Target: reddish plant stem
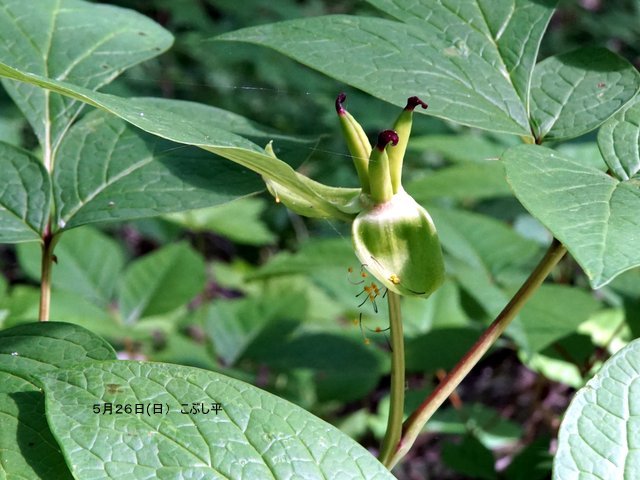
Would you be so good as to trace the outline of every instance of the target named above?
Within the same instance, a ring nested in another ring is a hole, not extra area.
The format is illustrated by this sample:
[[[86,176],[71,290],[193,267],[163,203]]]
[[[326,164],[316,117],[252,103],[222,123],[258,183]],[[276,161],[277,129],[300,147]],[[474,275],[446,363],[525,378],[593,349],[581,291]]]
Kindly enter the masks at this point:
[[[505,330],[527,301],[536,291],[553,268],[566,253],[566,248],[558,241],[554,239],[545,255],[535,269],[509,302],[478,340],[431,394],[405,422],[402,436],[396,447],[394,455],[385,465],[390,469],[408,452],[426,423],[435,412],[454,391],[470,371],[479,361]]]
[[[50,223],[46,226],[42,241],[41,279],[39,313],[39,321],[48,321],[50,314],[51,282],[51,276],[52,268],[55,257],[53,253],[57,237],[51,233],[51,228]]]

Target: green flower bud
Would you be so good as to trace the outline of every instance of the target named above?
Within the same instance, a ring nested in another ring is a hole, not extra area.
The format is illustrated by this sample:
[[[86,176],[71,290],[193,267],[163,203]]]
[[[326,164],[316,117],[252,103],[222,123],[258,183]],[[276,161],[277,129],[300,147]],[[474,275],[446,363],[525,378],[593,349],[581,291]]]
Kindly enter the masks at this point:
[[[444,265],[442,252],[435,227],[427,211],[402,189],[388,201],[367,207],[357,216],[352,226],[353,241],[356,254],[365,268],[390,290],[401,295],[428,296],[440,286],[444,279]]]
[[[394,125],[393,129],[397,132],[399,139],[397,146],[389,153],[389,162],[392,186],[394,194],[398,192],[401,188],[401,176],[403,161],[411,132],[413,112],[416,106],[420,105],[424,110],[429,106],[415,95],[407,99],[407,105],[398,117]]]
[[[368,160],[370,156],[372,149],[368,139],[362,127],[348,111],[344,108],[343,104],[346,99],[345,93],[340,93],[336,99],[335,106],[339,119],[343,134],[347,143],[347,146],[352,157],[359,178],[363,193],[369,193]]]

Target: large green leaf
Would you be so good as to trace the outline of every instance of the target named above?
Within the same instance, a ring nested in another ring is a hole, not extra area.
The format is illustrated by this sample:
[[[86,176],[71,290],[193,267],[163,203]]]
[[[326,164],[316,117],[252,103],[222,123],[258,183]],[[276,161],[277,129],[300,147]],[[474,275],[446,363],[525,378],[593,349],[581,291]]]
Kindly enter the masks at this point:
[[[76,0],[39,0],[37,4],[16,0],[1,0],[0,5],[0,58],[2,62],[20,70],[71,83],[94,90],[106,84],[127,68],[157,55],[170,47],[173,41],[171,34],[146,17],[136,12],[108,5],[102,5]],[[68,98],[61,97],[31,85],[5,81],[3,85],[25,115],[34,129],[45,152],[45,157],[55,151],[64,133],[80,110],[82,104]]]
[[[547,58],[536,66],[532,80],[531,93],[532,103],[531,108],[532,124],[535,136],[539,141],[543,139],[551,141],[576,137],[595,129],[617,111],[635,95],[640,87],[640,76],[635,67],[622,58],[603,48],[584,48],[572,52]]]
[[[635,176],[640,170],[640,96],[636,96],[635,100],[629,104],[627,108],[617,114],[603,125],[598,134],[598,146],[608,166],[616,177],[621,180],[627,180]]]
[[[219,109],[189,102],[152,98],[125,98],[93,91],[64,82],[60,82],[13,68],[0,62],[0,75],[31,84],[71,97],[112,113],[145,131],[174,142],[197,146],[235,162],[261,175],[272,182],[283,191],[290,192],[305,203],[305,210],[309,216],[324,217],[333,217],[349,220],[353,218],[353,204],[359,190],[324,186],[297,173],[287,164],[245,138],[220,127],[220,120],[216,120]],[[235,125],[245,134],[248,128],[246,124]]]
[[[203,259],[185,243],[178,243],[163,248],[132,263],[125,272],[118,289],[118,295],[122,318],[127,322],[132,322],[141,317],[166,313],[190,301],[204,287],[205,279],[205,267]]]
[[[326,74],[399,106],[404,106],[407,96],[420,95],[431,105],[427,113],[475,127],[530,136],[528,116],[528,93],[530,80],[540,41],[556,4],[555,0],[540,0],[533,2],[522,0],[479,1],[453,0],[368,0],[372,4],[399,21],[375,18],[339,15],[302,19],[245,29],[225,34],[216,39],[249,42],[270,47]]]
[[[39,239],[44,231],[50,206],[50,183],[49,176],[39,160],[32,156],[27,152],[11,145],[0,142],[0,172],[2,172],[2,181],[0,185],[0,242],[19,242]]]
[[[54,221],[58,228],[65,229],[89,223],[153,216],[163,213],[207,206],[225,202],[261,189],[260,179],[241,168],[193,147],[180,145],[144,133],[120,119],[102,111],[94,111],[73,126],[61,145],[53,176],[53,190],[56,207]]]
[[[609,479],[634,480],[640,477],[640,438],[638,434],[640,427],[640,340],[636,340],[621,350],[605,363],[599,372],[576,394],[569,407],[560,428],[558,449],[554,461],[553,478],[557,480],[576,479]]]
[[[175,365],[124,361],[108,362],[82,363],[55,374],[41,376],[46,394],[47,415],[53,432],[77,478],[107,479],[112,478],[151,478],[166,479],[185,478],[292,479],[296,478],[387,479],[394,478],[370,453],[336,429],[296,406],[247,384],[208,371]],[[130,406],[133,412],[121,414],[94,414],[93,407],[102,408],[107,404]],[[184,403],[190,411],[192,404],[201,404],[210,409],[214,403],[223,409],[216,413],[181,413]],[[161,405],[162,414],[153,414],[153,404]],[[135,413],[135,405],[142,405],[145,413]]]
[[[637,221],[637,213],[640,209],[640,189],[635,181],[620,182],[597,169],[580,164],[544,147],[524,145],[507,151],[503,157],[507,173],[507,178],[517,197],[529,212],[538,219],[563,243],[585,271],[593,288],[599,288],[621,273],[640,264],[640,253],[633,240],[640,237],[640,226]]]
[[[115,360],[115,353],[108,343],[83,328],[68,324],[48,322],[28,324],[0,331],[0,415],[2,422],[0,433],[0,478],[36,479],[47,478],[66,479],[71,477],[59,448],[46,423],[43,395],[32,379],[33,375],[54,370],[66,361],[91,359],[98,360]]]

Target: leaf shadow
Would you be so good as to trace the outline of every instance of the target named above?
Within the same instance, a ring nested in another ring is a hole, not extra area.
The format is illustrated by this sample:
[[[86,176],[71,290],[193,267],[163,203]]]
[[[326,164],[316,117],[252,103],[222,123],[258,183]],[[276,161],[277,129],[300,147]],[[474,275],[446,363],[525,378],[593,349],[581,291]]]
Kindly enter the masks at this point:
[[[73,479],[58,444],[49,428],[45,415],[44,395],[37,391],[12,392],[9,396],[13,399],[18,410],[17,418],[16,443],[25,461],[33,470],[39,478],[53,478],[62,480]]]

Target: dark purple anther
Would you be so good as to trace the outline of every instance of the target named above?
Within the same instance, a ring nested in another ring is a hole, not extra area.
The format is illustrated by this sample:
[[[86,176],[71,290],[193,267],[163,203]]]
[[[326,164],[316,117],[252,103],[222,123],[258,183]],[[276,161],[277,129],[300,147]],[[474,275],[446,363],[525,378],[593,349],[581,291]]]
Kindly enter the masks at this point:
[[[346,94],[342,92],[343,93],[339,93],[336,99],[335,104],[336,112],[340,115],[344,115],[346,112],[342,104],[345,102],[346,98]]]
[[[414,110],[416,106],[420,105],[424,109],[428,108],[428,105],[418,97],[414,96],[407,99],[407,104],[405,108],[405,110],[412,111]]]
[[[387,144],[391,142],[393,146],[397,145],[399,138],[397,133],[393,130],[386,130],[379,133],[376,148],[380,151],[384,151]]]

